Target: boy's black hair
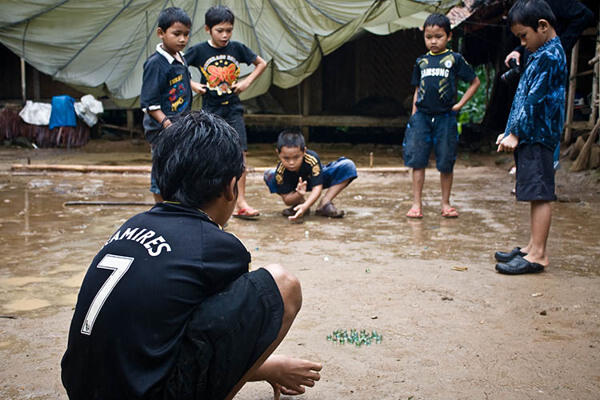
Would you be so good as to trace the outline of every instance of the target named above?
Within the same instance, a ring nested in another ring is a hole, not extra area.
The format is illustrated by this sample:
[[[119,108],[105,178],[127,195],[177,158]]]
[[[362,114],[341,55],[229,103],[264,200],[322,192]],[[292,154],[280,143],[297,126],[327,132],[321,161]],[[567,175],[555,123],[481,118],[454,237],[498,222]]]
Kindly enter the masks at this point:
[[[205,14],[205,25],[210,29],[214,26],[221,23],[225,22],[229,22],[233,25],[235,21],[235,17],[231,9],[226,6],[220,5],[210,7]]]
[[[192,23],[190,18],[184,10],[178,7],[170,7],[161,11],[158,17],[158,26],[164,33],[171,26],[176,23],[179,22],[191,29]]]
[[[450,35],[451,31],[451,23],[447,16],[442,14],[437,13],[433,13],[428,16],[423,25],[423,29],[429,26],[438,26],[444,29],[447,35]]]
[[[520,24],[524,26],[529,27],[536,31],[539,25],[539,19],[546,19],[552,27],[556,27],[556,18],[547,2],[543,0],[517,0],[509,11],[507,19],[508,25],[512,26],[516,24]]]
[[[280,152],[283,147],[297,147],[304,152],[305,148],[305,141],[303,135],[299,131],[293,130],[284,130],[278,135],[277,146],[277,151]]]
[[[170,201],[177,201],[187,206],[200,208],[222,195],[226,187],[234,176],[238,180],[244,171],[243,155],[238,134],[221,118],[212,114],[201,111],[195,111],[182,115],[176,119],[172,125],[162,131],[153,150],[153,169],[156,173],[157,184],[164,199]]]

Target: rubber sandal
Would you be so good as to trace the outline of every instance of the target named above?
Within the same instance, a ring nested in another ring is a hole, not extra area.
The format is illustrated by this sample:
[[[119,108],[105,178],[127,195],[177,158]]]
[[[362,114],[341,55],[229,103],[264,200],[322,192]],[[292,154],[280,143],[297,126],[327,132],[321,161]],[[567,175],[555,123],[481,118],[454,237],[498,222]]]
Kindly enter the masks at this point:
[[[322,207],[317,209],[315,212],[315,214],[320,216],[332,218],[342,218],[345,214],[346,213],[342,210],[337,210],[337,208],[330,202],[325,203]]]
[[[297,212],[293,209],[297,206],[293,206],[282,210],[281,214],[285,217],[289,217],[295,215],[296,213]],[[310,214],[310,208],[306,210],[306,212],[302,215],[305,216],[309,216]]]
[[[452,207],[445,210],[442,209],[441,212],[442,217],[447,218],[457,218],[459,215],[457,211],[454,207]]]
[[[406,217],[415,219],[419,219],[423,218],[423,215],[421,209],[413,208],[412,208],[406,213]]]
[[[257,220],[260,215],[259,211],[256,210],[251,208],[242,208],[237,211],[237,212],[233,214],[233,217],[236,218],[247,220]]]

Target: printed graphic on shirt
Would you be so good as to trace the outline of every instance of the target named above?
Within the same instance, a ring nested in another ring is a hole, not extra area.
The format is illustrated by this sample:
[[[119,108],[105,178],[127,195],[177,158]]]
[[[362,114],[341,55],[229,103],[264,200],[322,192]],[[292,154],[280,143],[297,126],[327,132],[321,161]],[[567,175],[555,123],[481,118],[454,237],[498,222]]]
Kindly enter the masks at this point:
[[[169,81],[169,86],[170,86],[168,99],[171,104],[171,112],[179,112],[184,110],[187,104],[186,97],[186,89],[185,85],[183,81],[183,75],[180,74],[174,78]]]
[[[425,94],[427,83],[432,84],[432,82],[437,83],[438,87],[437,89],[439,98],[443,103],[452,101],[454,96],[454,91],[453,91],[449,80],[450,72],[455,63],[455,59],[453,54],[448,54],[440,60],[438,65],[432,66],[429,65],[429,59],[424,58],[419,61],[419,67],[421,70],[421,79],[419,87],[419,95],[421,99]],[[429,77],[433,77],[439,79],[436,81],[428,81],[424,79]]]
[[[216,91],[218,96],[232,93],[231,87],[237,80],[240,74],[240,69],[238,61],[233,57],[229,55],[218,55],[216,56],[210,57],[200,69],[207,81],[208,90]]]

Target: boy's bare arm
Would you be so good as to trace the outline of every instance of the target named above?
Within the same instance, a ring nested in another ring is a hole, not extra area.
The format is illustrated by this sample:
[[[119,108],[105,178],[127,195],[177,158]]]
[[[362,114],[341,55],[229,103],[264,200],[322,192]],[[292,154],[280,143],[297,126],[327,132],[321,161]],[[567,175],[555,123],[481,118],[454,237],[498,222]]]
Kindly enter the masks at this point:
[[[416,104],[418,96],[418,87],[415,87],[415,91],[414,92],[412,106],[411,115],[413,115],[417,110]]]
[[[202,83],[191,80],[190,81],[191,89],[195,92],[199,94],[205,94],[206,92],[206,84],[202,84]]]
[[[317,200],[320,196],[323,186],[320,185],[313,187],[311,192],[307,199],[302,203],[293,208],[296,210],[296,215],[288,217],[290,220],[294,220],[302,216]]]
[[[250,381],[260,381],[264,380],[268,382],[273,386],[274,392],[274,399],[279,400],[280,394],[289,395],[297,395],[305,392],[305,387],[313,387],[316,381],[320,379],[319,371],[323,368],[321,364],[306,360],[298,359],[280,355],[271,355],[256,371],[253,376],[250,377]]]
[[[264,59],[259,56],[257,56],[253,64],[256,68],[246,77],[243,80],[235,82],[232,86],[234,93],[239,94],[246,90],[252,83],[252,82],[262,74],[266,68],[267,64]]]
[[[480,85],[480,81],[478,77],[475,77],[468,88],[465,92],[461,99],[452,107],[452,111],[458,112],[474,95],[478,89]]]
[[[171,122],[161,109],[157,109],[157,110],[148,111],[148,114],[154,119],[161,124],[163,128],[166,128],[172,124]]]

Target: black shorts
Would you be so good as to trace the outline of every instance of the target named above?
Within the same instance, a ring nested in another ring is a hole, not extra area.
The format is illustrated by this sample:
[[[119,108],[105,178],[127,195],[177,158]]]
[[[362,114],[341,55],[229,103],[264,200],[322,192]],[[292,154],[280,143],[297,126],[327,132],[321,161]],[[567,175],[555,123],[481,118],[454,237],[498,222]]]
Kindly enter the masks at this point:
[[[233,127],[238,134],[241,146],[243,151],[247,151],[248,147],[247,142],[247,136],[243,114],[244,108],[239,100],[233,100],[225,104],[203,104],[202,109],[205,111],[218,115],[222,118],[232,127]]]
[[[164,400],[179,399],[223,399],[277,337],[281,327],[283,312],[283,302],[276,283],[268,271],[262,268],[243,275],[221,292],[205,300],[192,315],[185,332],[177,362],[165,383],[158,397]]]
[[[553,151],[542,145],[537,144],[525,144],[517,147],[514,156],[517,170],[516,175],[516,197],[518,201],[556,201],[553,161]]]

